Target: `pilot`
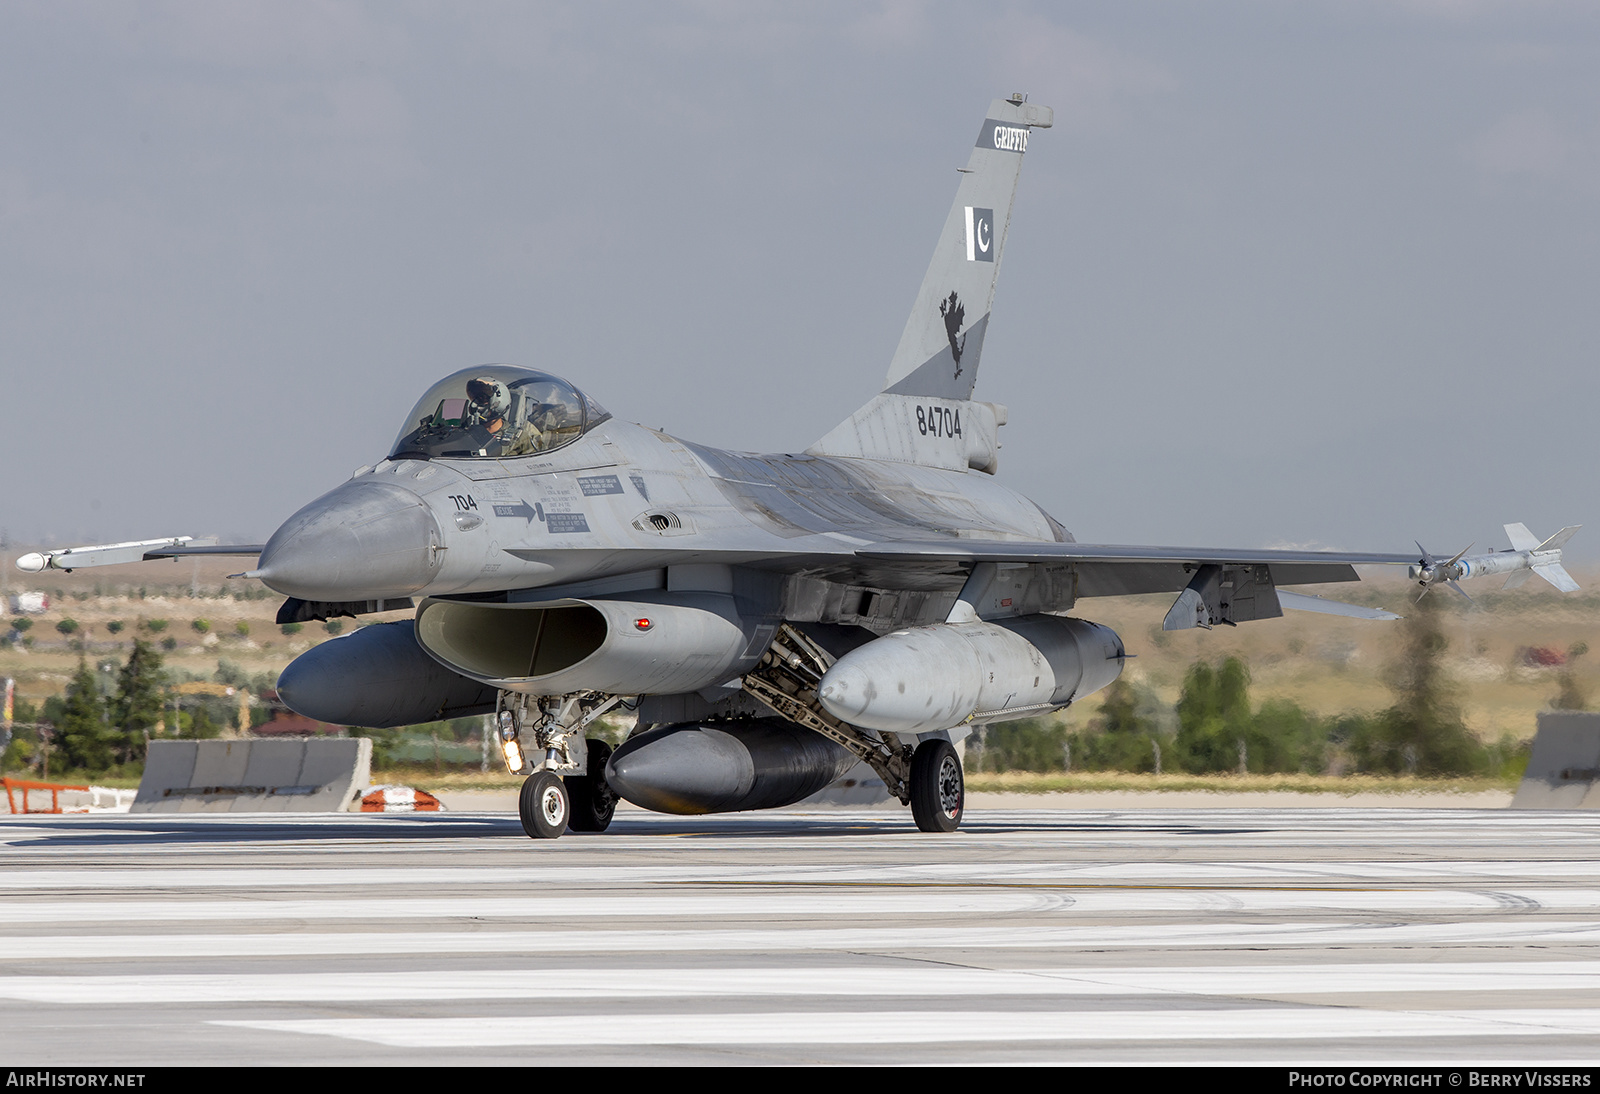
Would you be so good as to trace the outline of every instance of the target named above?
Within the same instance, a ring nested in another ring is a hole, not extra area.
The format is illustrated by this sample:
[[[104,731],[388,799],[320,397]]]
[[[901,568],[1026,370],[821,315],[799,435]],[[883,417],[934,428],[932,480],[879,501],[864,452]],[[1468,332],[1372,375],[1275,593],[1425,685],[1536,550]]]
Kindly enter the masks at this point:
[[[506,425],[506,417],[510,407],[510,397],[505,385],[491,377],[478,377],[468,382],[466,388],[470,406],[470,424],[481,425],[491,436],[497,436]]]
[[[549,415],[546,406],[524,393],[522,407],[525,416],[521,426],[506,446],[505,454],[511,456],[530,454],[543,451],[550,446],[550,433],[545,427],[544,419]]]

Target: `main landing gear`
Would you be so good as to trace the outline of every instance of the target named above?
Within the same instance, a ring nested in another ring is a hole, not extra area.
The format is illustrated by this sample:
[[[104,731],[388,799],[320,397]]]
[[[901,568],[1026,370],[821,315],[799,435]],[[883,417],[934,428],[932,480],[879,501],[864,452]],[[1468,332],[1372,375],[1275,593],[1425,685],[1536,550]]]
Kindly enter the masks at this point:
[[[816,693],[821,680],[835,660],[832,655],[790,624],[784,623],[759,664],[742,678],[742,688],[780,716],[805,727],[843,746],[878,773],[890,793],[911,806],[918,829],[927,832],[953,832],[959,826],[964,808],[964,781],[959,757],[949,741],[930,737],[913,750],[893,732],[879,732],[875,737],[830,715],[821,706]]]
[[[913,753],[909,778],[910,804],[917,827],[923,832],[953,832],[959,826],[964,808],[964,780],[960,759],[949,741],[933,738],[922,742]]]

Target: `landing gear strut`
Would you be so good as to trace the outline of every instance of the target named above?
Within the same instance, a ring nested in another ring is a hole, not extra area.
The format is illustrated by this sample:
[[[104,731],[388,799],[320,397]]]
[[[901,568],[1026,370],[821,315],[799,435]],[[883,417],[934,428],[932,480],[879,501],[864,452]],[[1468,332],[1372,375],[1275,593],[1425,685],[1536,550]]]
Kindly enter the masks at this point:
[[[909,781],[912,813],[918,828],[925,832],[953,832],[959,826],[964,808],[964,779],[959,757],[949,742],[938,738],[922,741],[913,754]]]
[[[501,691],[494,723],[509,772],[527,776],[519,797],[519,817],[528,837],[553,840],[567,831],[602,832],[609,826],[618,798],[604,779],[605,766],[612,749],[602,741],[584,739],[583,731],[624,697],[589,692],[560,696],[531,696]]]

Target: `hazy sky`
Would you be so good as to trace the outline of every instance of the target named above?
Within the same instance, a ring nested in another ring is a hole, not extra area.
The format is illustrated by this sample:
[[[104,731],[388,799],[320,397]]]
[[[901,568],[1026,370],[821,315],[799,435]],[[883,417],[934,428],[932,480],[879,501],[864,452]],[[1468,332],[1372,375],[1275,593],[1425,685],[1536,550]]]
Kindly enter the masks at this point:
[[[1505,546],[1499,524],[1519,519],[1541,534],[1586,522],[1571,554],[1600,558],[1594,451],[1600,341],[1600,4],[1519,2],[889,3],[28,3],[0,0],[0,522],[12,540],[76,542],[188,533],[260,541],[295,509],[385,453],[414,399],[441,374],[499,360],[563,373],[619,416],[724,448],[798,451],[878,391],[988,100],[1019,90],[1056,109],[1057,126],[1030,141],[976,396],[1011,406],[999,473],[1087,541],[1405,549],[1419,536],[1436,552]]]

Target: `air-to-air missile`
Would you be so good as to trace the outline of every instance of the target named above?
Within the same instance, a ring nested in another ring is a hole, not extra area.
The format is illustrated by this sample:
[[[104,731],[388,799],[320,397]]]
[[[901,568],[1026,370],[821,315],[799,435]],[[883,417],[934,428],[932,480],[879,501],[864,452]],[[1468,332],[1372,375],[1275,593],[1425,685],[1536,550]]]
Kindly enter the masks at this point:
[[[1512,546],[1508,550],[1469,556],[1470,546],[1449,560],[1437,561],[1419,542],[1422,558],[1409,569],[1410,577],[1422,587],[1424,596],[1433,585],[1444,583],[1466,596],[1457,582],[1463,579],[1504,573],[1510,575],[1503,588],[1512,590],[1525,582],[1531,574],[1536,574],[1563,592],[1577,591],[1580,587],[1561,565],[1561,548],[1582,526],[1568,526],[1541,542],[1523,523],[1503,525]]]

